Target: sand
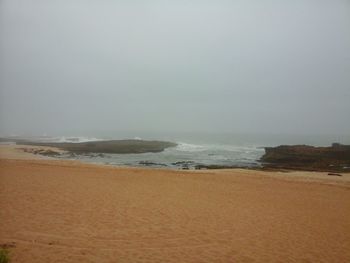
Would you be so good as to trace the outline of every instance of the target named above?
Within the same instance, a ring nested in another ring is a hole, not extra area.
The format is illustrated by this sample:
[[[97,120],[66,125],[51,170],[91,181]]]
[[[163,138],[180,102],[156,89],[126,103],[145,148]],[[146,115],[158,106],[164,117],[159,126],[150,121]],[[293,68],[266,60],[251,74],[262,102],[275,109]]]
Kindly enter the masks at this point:
[[[0,159],[22,159],[20,160],[27,159],[55,159],[50,157],[42,155],[29,153],[38,150],[49,150],[60,153],[66,152],[62,150],[54,147],[42,146],[30,146],[26,145],[8,144],[0,144]]]
[[[8,156],[8,151],[1,146],[0,173],[0,245],[8,244],[12,262],[204,262],[350,262],[350,174],[339,177],[331,177],[323,173],[298,172],[284,173],[240,170],[200,171],[177,171],[150,169],[120,168],[87,164],[71,161],[49,160],[20,159]]]

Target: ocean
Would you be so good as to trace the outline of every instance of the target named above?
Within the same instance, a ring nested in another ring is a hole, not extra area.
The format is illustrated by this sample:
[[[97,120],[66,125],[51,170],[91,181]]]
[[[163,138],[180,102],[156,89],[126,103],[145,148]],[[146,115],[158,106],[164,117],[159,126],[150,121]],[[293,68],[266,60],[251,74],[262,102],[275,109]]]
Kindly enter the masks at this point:
[[[61,156],[58,158],[78,160],[85,162],[103,164],[122,166],[145,167],[154,167],[176,169],[193,169],[202,166],[248,167],[252,168],[261,166],[259,160],[264,153],[264,147],[268,147],[289,144],[305,144],[317,146],[328,146],[335,142],[346,144],[350,142],[349,136],[321,135],[317,136],[313,135],[294,135],[236,134],[224,133],[220,134],[186,133],[169,134],[135,133],[129,132],[124,134],[118,133],[97,133],[92,136],[42,136],[29,138],[33,140],[52,142],[83,142],[101,140],[121,139],[158,140],[176,142],[178,145],[158,153],[128,154],[93,154],[75,155],[69,154]]]

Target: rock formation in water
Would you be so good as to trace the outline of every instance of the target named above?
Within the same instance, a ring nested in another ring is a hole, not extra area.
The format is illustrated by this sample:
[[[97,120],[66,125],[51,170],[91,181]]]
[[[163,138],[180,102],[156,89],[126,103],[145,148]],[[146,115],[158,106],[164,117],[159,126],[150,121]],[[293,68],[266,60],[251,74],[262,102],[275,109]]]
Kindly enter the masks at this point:
[[[334,171],[339,171],[350,172],[350,145],[343,145],[335,143],[330,147],[316,147],[305,145],[294,145],[292,146],[284,145],[276,147],[265,147],[265,153],[260,160],[262,163],[264,168],[275,168],[294,169],[311,170]]]
[[[106,153],[125,154],[134,153],[161,152],[167,148],[174,147],[178,144],[164,141],[157,141],[135,140],[119,140],[97,141],[93,141],[77,143],[67,142],[62,143],[54,142],[39,142],[31,141],[20,139],[10,140],[18,144],[25,145],[42,146],[55,147],[67,151],[71,153],[79,154],[94,153]],[[6,139],[1,139],[0,141],[6,141]]]

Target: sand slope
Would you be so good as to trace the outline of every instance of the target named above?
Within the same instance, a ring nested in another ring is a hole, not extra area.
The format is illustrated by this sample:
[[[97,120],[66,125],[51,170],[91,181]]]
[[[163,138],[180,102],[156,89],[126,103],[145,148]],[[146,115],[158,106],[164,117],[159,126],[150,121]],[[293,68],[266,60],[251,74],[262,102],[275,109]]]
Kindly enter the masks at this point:
[[[15,242],[15,247],[10,249],[13,262],[220,262],[350,262],[350,186],[348,181],[336,180],[300,179],[288,176],[283,180],[281,175],[250,171],[220,171],[196,172],[117,168],[81,164],[73,162],[38,160],[0,160],[0,217],[1,225],[0,244]]]

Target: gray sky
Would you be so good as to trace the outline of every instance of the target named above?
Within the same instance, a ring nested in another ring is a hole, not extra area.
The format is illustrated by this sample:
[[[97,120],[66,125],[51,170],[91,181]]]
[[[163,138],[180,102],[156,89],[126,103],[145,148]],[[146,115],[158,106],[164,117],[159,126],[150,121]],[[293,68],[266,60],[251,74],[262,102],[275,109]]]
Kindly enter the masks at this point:
[[[350,134],[350,0],[227,1],[223,0],[173,1],[150,1],[46,0],[0,0],[0,133],[35,134],[69,132],[75,133],[104,130],[237,132],[265,133]]]

